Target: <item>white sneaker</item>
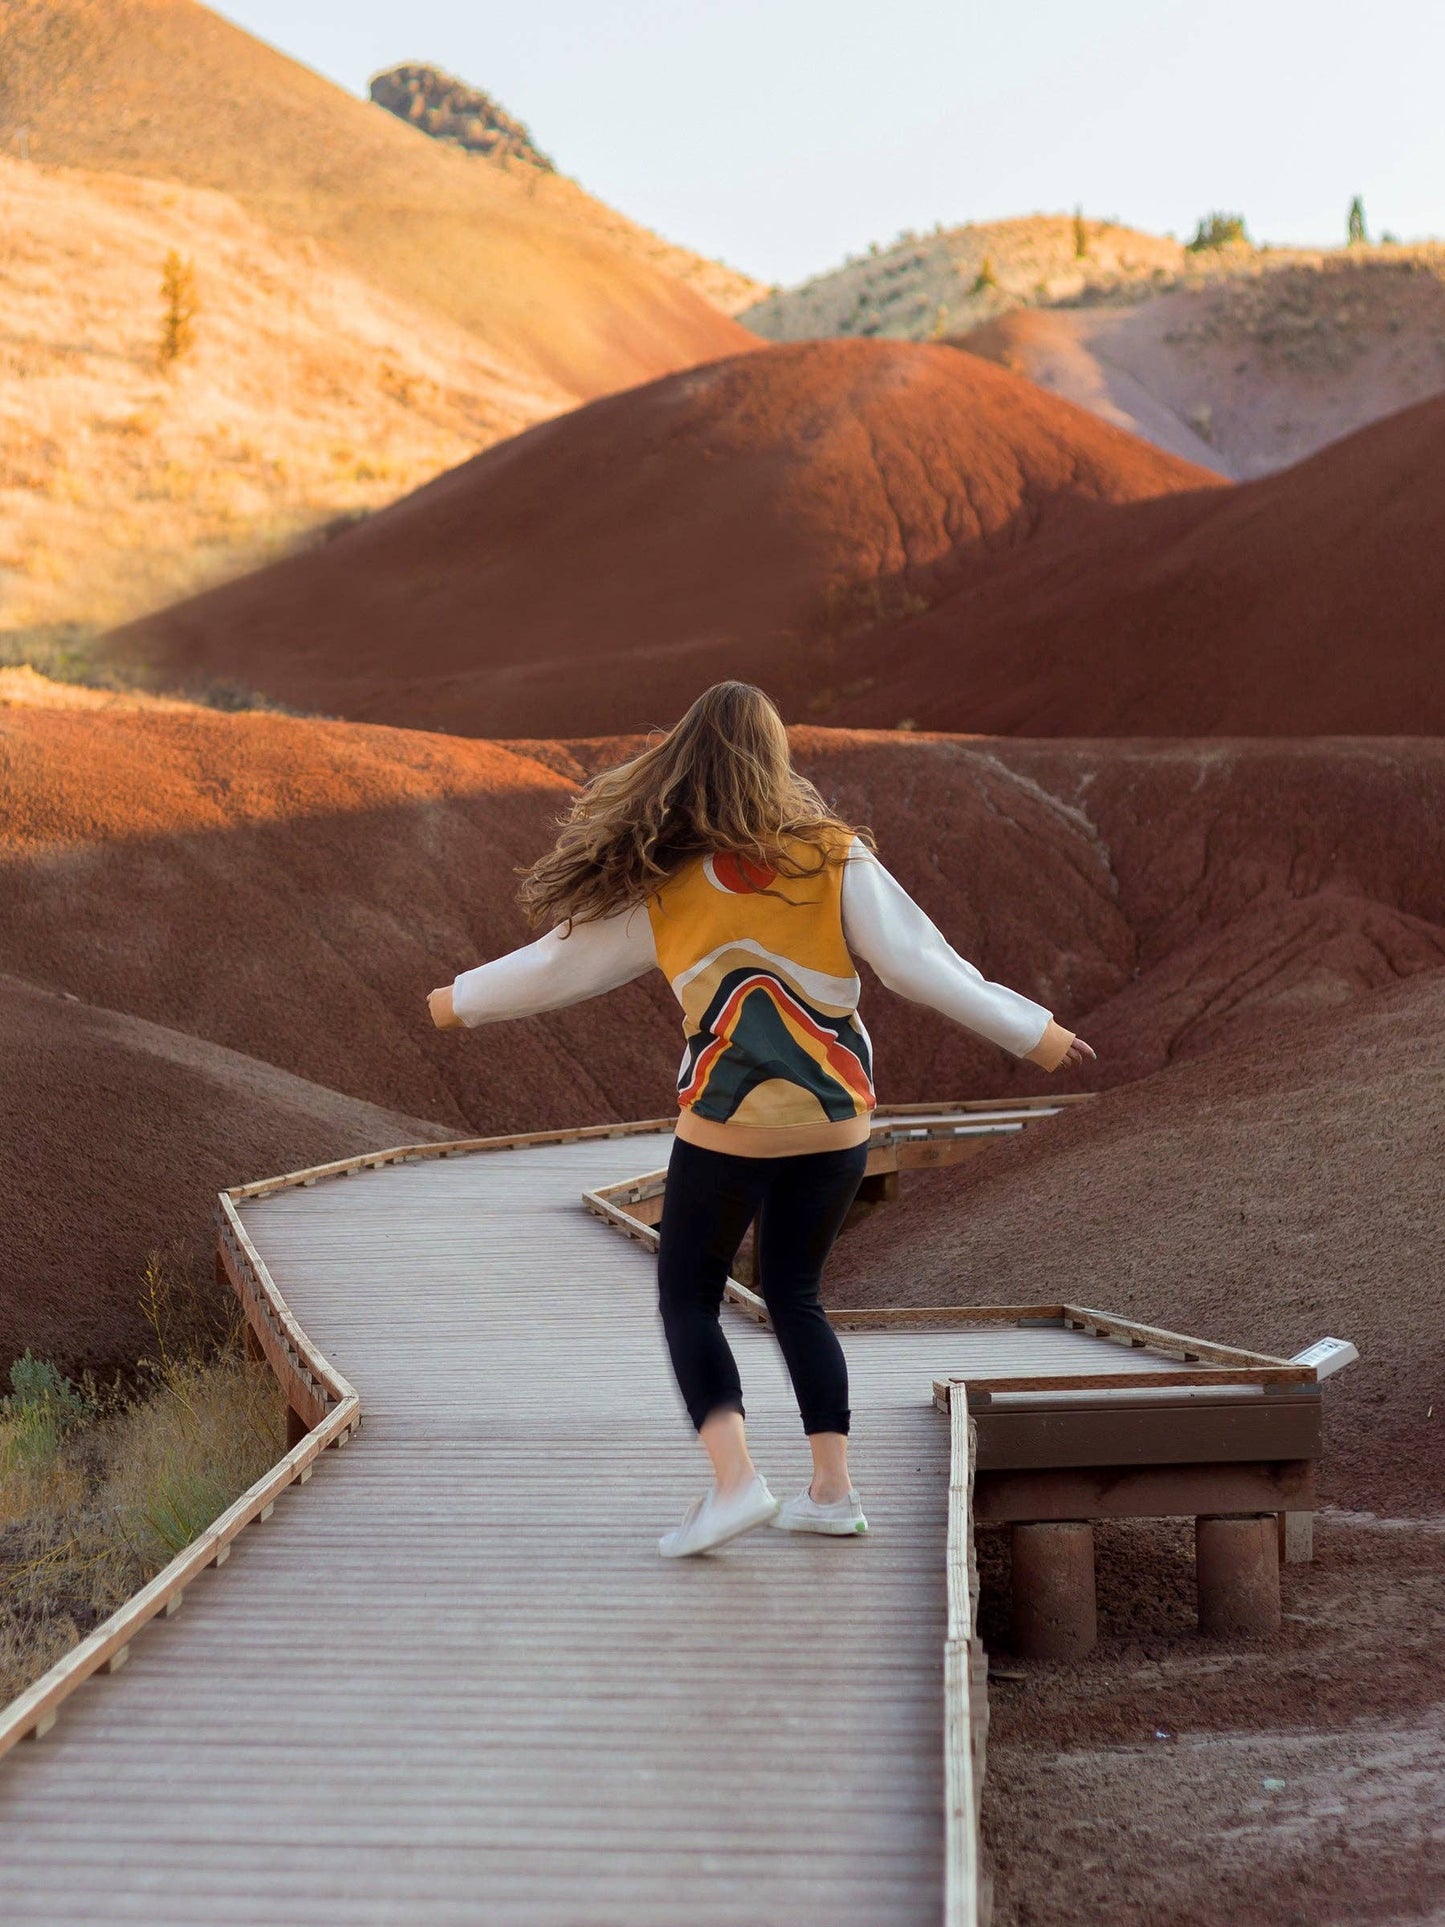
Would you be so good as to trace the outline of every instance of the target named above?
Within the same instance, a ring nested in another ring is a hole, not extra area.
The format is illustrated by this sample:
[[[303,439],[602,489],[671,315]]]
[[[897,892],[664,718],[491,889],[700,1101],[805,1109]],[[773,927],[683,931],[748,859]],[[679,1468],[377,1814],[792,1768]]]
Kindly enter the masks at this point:
[[[845,1499],[821,1505],[812,1498],[806,1486],[802,1492],[782,1504],[770,1522],[774,1527],[785,1530],[816,1533],[832,1536],[851,1536],[867,1534],[868,1526],[858,1494],[851,1488]]]
[[[755,1474],[750,1484],[724,1499],[719,1499],[714,1489],[693,1504],[679,1526],[662,1535],[658,1542],[660,1556],[672,1558],[704,1553],[768,1522],[778,1512],[779,1502],[770,1492],[761,1474]]]

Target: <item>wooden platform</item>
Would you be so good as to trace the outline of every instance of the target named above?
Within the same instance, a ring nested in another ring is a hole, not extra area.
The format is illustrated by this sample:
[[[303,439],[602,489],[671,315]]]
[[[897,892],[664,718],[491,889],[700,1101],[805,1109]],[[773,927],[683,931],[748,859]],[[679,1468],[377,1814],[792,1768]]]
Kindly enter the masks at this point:
[[[930,1402],[933,1380],[968,1363],[953,1334],[850,1334],[857,1474],[875,1530],[867,1540],[834,1542],[761,1531],[709,1561],[660,1562],[654,1541],[699,1490],[699,1457],[670,1380],[646,1255],[587,1218],[579,1194],[665,1155],[666,1145],[602,1139],[392,1166],[244,1202],[240,1220],[300,1324],[364,1396],[365,1428],[232,1544],[225,1572],[191,1577],[183,1611],[136,1638],[126,1670],[76,1692],[49,1735],[0,1761],[0,1884],[6,1921],[268,1923],[312,1910],[344,1923],[425,1923],[938,1922],[944,1907],[944,1659],[968,1645],[945,1586],[951,1428]],[[731,1315],[758,1459],[781,1494],[805,1481],[807,1449],[770,1335]],[[975,1797],[955,1746],[948,1785],[957,1799]]]

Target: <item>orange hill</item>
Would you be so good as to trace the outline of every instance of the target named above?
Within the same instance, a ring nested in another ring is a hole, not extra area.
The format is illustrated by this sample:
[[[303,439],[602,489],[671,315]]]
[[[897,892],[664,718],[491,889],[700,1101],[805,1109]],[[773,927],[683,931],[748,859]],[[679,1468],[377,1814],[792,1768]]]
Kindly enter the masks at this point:
[[[678,1045],[676,1004],[657,975],[595,1003],[473,1037],[431,1030],[422,999],[457,969],[525,940],[513,871],[540,851],[577,780],[634,746],[627,742],[501,744],[255,713],[236,715],[58,690],[26,676],[19,700],[0,705],[6,808],[0,821],[0,970],[31,985],[6,1017],[5,1090],[28,1093],[0,1116],[0,1144],[37,1206],[0,1219],[0,1305],[10,1296],[9,1330],[57,1350],[72,1315],[77,1357],[133,1357],[129,1280],[135,1253],[176,1233],[203,1240],[210,1189],[395,1134],[399,1127],[355,1108],[369,1104],[462,1136],[667,1113]],[[1445,745],[1432,741],[1285,743],[1000,742],[806,730],[794,733],[799,762],[848,817],[873,824],[886,859],[966,956],[1047,1004],[1100,1049],[1091,1088],[1148,1077],[1164,1063],[1238,1047],[1279,1062],[1268,1028],[1283,1010],[1313,1021],[1367,992],[1445,964],[1445,868],[1436,831],[1445,779]],[[1077,1088],[1080,1079],[1051,1079],[871,985],[864,998],[885,1101]],[[87,1253],[85,1279],[68,1309],[56,1282],[65,1243]],[[40,1316],[23,1326],[12,1287],[50,1279]],[[127,1225],[124,1264],[101,1264],[112,1207]],[[61,990],[111,1016],[52,1001]]]
[[[350,1096],[470,1131],[508,1131],[666,1112],[680,1045],[676,1007],[660,976],[626,988],[604,1001],[489,1033],[484,1046],[430,1030],[424,993],[462,967],[527,940],[514,873],[543,850],[594,746],[485,742],[255,713],[35,702],[0,708],[0,748],[9,794],[0,833],[0,970],[220,1043]],[[799,738],[810,768],[862,820],[874,819],[896,859],[979,964],[1051,1001],[1096,1003],[1126,983],[1132,945],[1082,827],[986,756],[959,762],[947,746],[912,755],[903,740]],[[1011,1075],[1009,1063],[941,1023],[929,1029],[889,1000],[875,1024],[890,1097]],[[946,831],[944,883],[911,851],[909,784],[915,777],[936,799]],[[1039,845],[1039,886],[1008,883],[1010,852],[1021,833]],[[1067,959],[1054,953],[1059,919],[1076,933]]]
[[[1082,543],[1027,548],[998,562],[989,575],[915,619],[849,646],[841,672],[870,685],[839,703],[828,720],[862,725],[911,718],[921,727],[1028,735],[1264,735],[1445,733],[1445,679],[1440,670],[1441,612],[1445,604],[1445,399],[1443,395],[1374,424],[1287,471],[1235,488],[1119,508]]]
[[[528,1129],[666,1110],[676,1058],[676,1009],[659,977],[602,1002],[489,1033],[485,1048],[428,1030],[422,997],[459,968],[527,940],[515,898],[516,870],[544,848],[578,779],[636,747],[632,742],[502,744],[262,714],[99,702],[0,706],[7,806],[0,829],[0,970],[220,1043],[350,1096],[467,1131]],[[1145,1076],[1165,1061],[1215,1048],[1279,1007],[1318,1010],[1445,961],[1445,866],[1435,828],[1445,784],[1445,746],[1433,740],[1211,743],[1010,742],[805,730],[794,736],[799,761],[848,819],[872,824],[886,858],[966,956],[1099,1036],[1102,1082]],[[955,1028],[879,994],[869,1000],[886,1099],[1052,1085]]]
[[[370,102],[363,102],[190,0],[9,0],[0,16],[0,125],[26,128],[29,152],[39,164],[150,175],[227,192],[279,232],[310,237],[377,284],[458,321],[524,377],[552,382],[571,397],[588,397],[749,346],[753,337],[677,280],[650,267],[610,216],[571,182],[527,168],[512,171],[430,139]]]
[[[834,341],[764,349],[608,398],[489,450],[328,544],[129,626],[112,646],[182,682],[230,679],[297,707],[477,735],[587,733],[645,727],[673,717],[708,679],[735,672],[765,682],[797,718],[828,714],[860,671],[839,672],[849,633],[935,599],[957,580],[1018,552],[1104,538],[1116,504],[1219,487],[1218,478],[1165,455],[1004,371],[940,345]]]

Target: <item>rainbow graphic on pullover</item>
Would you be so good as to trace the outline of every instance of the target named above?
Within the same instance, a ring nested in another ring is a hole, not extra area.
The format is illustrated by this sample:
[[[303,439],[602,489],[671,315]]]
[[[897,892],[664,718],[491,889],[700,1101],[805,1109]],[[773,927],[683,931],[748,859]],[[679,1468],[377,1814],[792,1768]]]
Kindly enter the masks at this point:
[[[708,1120],[774,1128],[844,1121],[870,1112],[874,1106],[871,1041],[856,1011],[861,985],[844,936],[841,898],[845,862],[832,859],[817,873],[798,878],[763,868],[738,855],[720,852],[691,862],[663,884],[647,905],[657,960],[682,1006],[686,1043],[678,1078],[678,1106]],[[803,865],[815,861],[815,852],[803,845],[790,852]]]

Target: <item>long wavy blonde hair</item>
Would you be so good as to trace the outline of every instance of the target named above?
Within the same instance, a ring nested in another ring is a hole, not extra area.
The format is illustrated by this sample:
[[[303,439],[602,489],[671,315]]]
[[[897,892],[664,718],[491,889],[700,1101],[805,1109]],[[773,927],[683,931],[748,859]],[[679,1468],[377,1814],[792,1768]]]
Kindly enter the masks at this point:
[[[813,875],[841,857],[854,834],[873,847],[871,832],[847,824],[830,810],[814,786],[793,768],[784,724],[769,697],[751,684],[725,680],[704,691],[675,726],[630,761],[595,776],[572,801],[554,848],[524,874],[520,898],[533,925],[593,921],[643,901],[688,861],[711,852],[729,851],[783,877]]]

